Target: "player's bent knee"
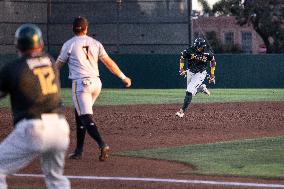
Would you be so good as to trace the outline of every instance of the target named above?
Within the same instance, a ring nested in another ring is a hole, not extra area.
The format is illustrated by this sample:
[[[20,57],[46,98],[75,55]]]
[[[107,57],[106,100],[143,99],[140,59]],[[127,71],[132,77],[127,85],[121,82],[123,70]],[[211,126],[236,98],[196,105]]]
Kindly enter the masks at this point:
[[[80,115],[79,118],[84,127],[88,128],[89,127],[93,125],[95,126],[95,123],[94,122],[91,114],[83,114],[85,115]]]
[[[190,96],[195,96],[195,95],[197,91],[196,89],[188,89],[187,88],[186,93],[190,93],[192,95]]]
[[[186,91],[186,96],[192,96],[192,92]]]
[[[195,96],[193,95],[194,93],[190,91],[186,91],[186,96]]]

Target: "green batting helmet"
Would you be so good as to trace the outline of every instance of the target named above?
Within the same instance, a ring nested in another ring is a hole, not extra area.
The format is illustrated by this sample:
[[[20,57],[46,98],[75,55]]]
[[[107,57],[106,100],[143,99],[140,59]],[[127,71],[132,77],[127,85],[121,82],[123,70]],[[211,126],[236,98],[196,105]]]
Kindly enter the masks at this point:
[[[17,30],[15,34],[15,42],[16,48],[20,50],[20,51],[24,51],[29,50],[41,48],[44,46],[42,35],[40,28],[33,24],[22,24]]]

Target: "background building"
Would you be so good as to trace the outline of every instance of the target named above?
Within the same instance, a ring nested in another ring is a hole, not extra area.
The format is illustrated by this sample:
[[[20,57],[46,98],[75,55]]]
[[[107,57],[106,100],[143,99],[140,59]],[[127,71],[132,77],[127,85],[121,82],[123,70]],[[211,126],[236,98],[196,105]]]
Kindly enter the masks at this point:
[[[206,36],[206,33],[210,32],[214,32],[221,43],[225,45],[230,45],[237,44],[241,49],[245,53],[251,53],[255,54],[260,53],[265,53],[265,47],[263,42],[259,35],[255,31],[251,25],[239,26],[236,22],[235,18],[233,16],[229,16],[211,17],[201,16],[194,19],[193,24],[193,32],[194,38],[201,36]]]

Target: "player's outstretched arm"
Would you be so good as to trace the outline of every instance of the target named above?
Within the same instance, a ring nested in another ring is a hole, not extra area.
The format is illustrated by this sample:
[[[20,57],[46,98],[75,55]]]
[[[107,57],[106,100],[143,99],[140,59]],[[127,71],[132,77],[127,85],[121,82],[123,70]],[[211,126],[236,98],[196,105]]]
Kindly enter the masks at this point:
[[[58,58],[55,63],[56,68],[59,70],[62,68],[65,63],[66,62],[60,61]]]
[[[210,68],[211,66],[210,75],[209,83],[214,83],[215,85],[215,72],[216,62],[214,56],[213,58],[210,62]]]
[[[108,56],[104,56],[101,58],[100,59],[103,63],[108,69],[109,71],[115,75],[120,78],[126,87],[130,87],[131,85],[131,79],[124,75],[123,73],[115,62]]]

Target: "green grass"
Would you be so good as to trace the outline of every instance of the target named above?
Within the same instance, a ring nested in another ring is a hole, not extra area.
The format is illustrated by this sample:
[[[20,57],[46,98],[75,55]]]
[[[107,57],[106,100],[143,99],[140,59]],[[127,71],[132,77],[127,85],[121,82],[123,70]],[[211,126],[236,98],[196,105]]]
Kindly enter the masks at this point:
[[[117,105],[140,104],[163,104],[182,103],[185,93],[185,89],[103,89],[101,93],[96,102],[96,105]],[[258,101],[284,101],[284,89],[211,89],[211,97],[201,94],[197,94],[193,99],[193,103],[203,103],[226,102],[242,102],[251,101],[249,102]],[[71,89],[62,89],[62,95],[63,103],[68,106],[72,106]],[[0,107],[5,107],[9,105],[8,97],[0,101]]]
[[[122,89],[118,90],[106,89],[102,91],[97,102],[98,105],[105,105],[134,104],[163,104],[182,103],[185,93],[185,89],[134,89],[126,90]],[[232,102],[255,101],[284,101],[284,89],[210,89],[212,95],[209,97],[203,94],[197,94],[193,99],[193,103],[201,103],[224,102]]]
[[[260,139],[225,142],[199,145],[190,145],[179,147],[154,149],[135,151],[128,151],[117,153],[116,155],[139,157],[166,160],[180,162],[192,165],[196,168],[193,170],[188,170],[181,172],[185,174],[213,175],[226,176],[254,177],[273,178],[284,178],[284,137],[277,137],[275,138],[264,138]]]

